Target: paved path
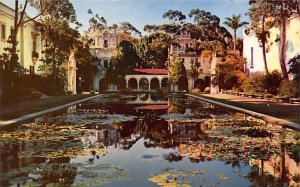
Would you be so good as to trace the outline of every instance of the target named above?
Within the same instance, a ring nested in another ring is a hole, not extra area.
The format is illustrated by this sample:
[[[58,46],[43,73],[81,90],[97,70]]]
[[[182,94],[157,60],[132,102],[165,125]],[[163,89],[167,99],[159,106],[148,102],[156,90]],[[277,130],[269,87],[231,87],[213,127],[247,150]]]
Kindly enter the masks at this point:
[[[22,102],[18,102],[4,105],[0,104],[0,119],[3,120],[8,120],[16,118],[22,116],[37,112],[53,107],[59,106],[68,103],[81,99],[86,98],[91,96],[89,95],[78,94],[76,95],[65,95],[55,96],[24,101]]]
[[[241,96],[230,95],[226,94],[200,94],[205,97],[209,97],[224,103],[243,108],[264,114],[283,119],[294,122],[300,124],[300,104],[293,104],[274,101],[263,99],[249,98]]]

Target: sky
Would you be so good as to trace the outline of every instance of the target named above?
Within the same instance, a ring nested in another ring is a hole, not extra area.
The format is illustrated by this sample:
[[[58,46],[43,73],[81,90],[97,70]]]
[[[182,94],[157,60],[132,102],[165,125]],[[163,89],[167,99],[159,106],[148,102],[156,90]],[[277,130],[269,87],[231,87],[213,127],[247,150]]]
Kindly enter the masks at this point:
[[[81,22],[83,26],[80,31],[85,30],[89,27],[88,21],[92,15],[87,14],[87,10],[90,9],[95,13],[97,13],[105,18],[110,26],[113,23],[129,22],[142,32],[145,24],[155,24],[168,23],[167,19],[162,18],[162,14],[170,9],[182,11],[185,15],[188,15],[189,11],[194,8],[202,9],[208,11],[220,17],[222,23],[225,17],[230,17],[234,14],[241,14],[241,21],[248,21],[249,19],[245,14],[248,8],[248,0],[71,0],[76,11],[79,22]],[[14,0],[0,0],[11,6],[14,6]],[[243,29],[239,29],[237,34],[241,37]],[[32,10],[28,10],[28,14],[34,14]],[[233,30],[227,29],[231,32]],[[193,21],[188,19],[187,21]]]

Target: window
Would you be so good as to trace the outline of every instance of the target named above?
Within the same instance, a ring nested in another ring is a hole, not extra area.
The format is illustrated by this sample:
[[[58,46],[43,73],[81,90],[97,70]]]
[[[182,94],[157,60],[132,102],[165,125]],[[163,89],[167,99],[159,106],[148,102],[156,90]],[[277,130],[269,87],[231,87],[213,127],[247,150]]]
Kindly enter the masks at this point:
[[[30,66],[30,75],[34,75],[34,66]]]
[[[188,44],[185,44],[185,47],[188,48]]]
[[[106,40],[104,40],[103,45],[104,48],[108,48],[108,41]]]
[[[32,51],[35,52],[37,51],[37,35],[36,34],[32,34]]]
[[[107,68],[108,68],[108,60],[104,60],[104,67]]]
[[[253,56],[253,47],[251,47],[251,61],[250,68],[253,68],[254,67]]]
[[[10,36],[12,37],[14,30],[13,26],[11,26],[10,29]]]
[[[1,40],[4,40],[2,41],[6,40],[6,28],[5,24],[1,24]]]

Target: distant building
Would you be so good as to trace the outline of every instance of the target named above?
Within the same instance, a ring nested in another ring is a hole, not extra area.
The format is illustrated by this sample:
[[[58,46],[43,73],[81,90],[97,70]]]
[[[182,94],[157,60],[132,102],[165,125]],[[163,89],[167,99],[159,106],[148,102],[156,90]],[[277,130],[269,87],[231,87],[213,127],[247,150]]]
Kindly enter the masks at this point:
[[[204,57],[194,52],[191,49],[191,44],[192,40],[190,36],[185,34],[184,34],[177,36],[177,38],[179,42],[179,47],[173,46],[171,48],[170,54],[177,54],[181,57],[182,61],[183,62],[187,72],[188,84],[188,90],[190,91],[196,87],[196,85],[205,82],[205,79],[210,79],[211,58],[212,57]],[[194,63],[198,62],[199,66],[197,70],[198,74],[196,78],[195,79],[193,74],[192,76],[192,62]]]
[[[37,21],[30,21],[22,25],[21,25],[18,33],[17,40],[19,42],[17,47],[17,51],[19,58],[20,65],[26,70],[26,73],[33,74],[42,74],[38,70],[39,65],[41,64],[40,59],[42,55],[43,42],[42,41],[41,34],[37,26]],[[1,2],[0,3],[0,54],[7,52],[3,49],[11,46],[8,42],[9,38],[13,31],[14,25],[14,9]],[[25,20],[30,18],[27,16],[25,16]]]
[[[250,30],[245,30],[243,34],[243,57],[246,58],[246,70],[250,75],[256,72],[264,72],[264,65],[262,48],[254,32]],[[287,24],[287,34],[286,32],[287,39],[286,64],[288,67],[288,61],[292,58],[300,54],[300,20],[299,16],[291,18]],[[266,57],[267,57],[267,66],[270,73],[274,70],[277,70],[281,72],[279,57],[280,36],[280,32],[279,28],[271,28],[270,31],[270,37],[268,41]]]
[[[93,89],[98,91],[100,90],[100,86],[99,86],[102,79],[104,79],[105,73],[105,72],[109,66],[109,63],[112,57],[112,56],[116,56],[118,52],[118,48],[119,40],[117,32],[115,29],[110,29],[108,28],[101,31],[100,30],[92,31],[89,33],[89,37],[94,41],[90,47],[90,51],[93,56],[97,58],[97,61],[93,63],[96,65],[98,70],[94,78],[93,87]],[[110,86],[109,90],[115,90],[117,89],[116,85],[110,85]]]

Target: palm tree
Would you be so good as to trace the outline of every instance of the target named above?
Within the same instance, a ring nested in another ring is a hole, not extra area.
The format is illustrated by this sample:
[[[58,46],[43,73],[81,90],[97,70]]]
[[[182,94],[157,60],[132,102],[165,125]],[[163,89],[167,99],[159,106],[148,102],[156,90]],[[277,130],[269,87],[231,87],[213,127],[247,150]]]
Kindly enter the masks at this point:
[[[233,29],[234,33],[234,52],[236,49],[236,33],[237,29],[243,26],[248,24],[248,22],[241,22],[240,19],[241,15],[240,14],[236,16],[236,15],[233,14],[232,18],[230,18],[226,17],[225,20],[227,20],[223,22],[225,25]]]

